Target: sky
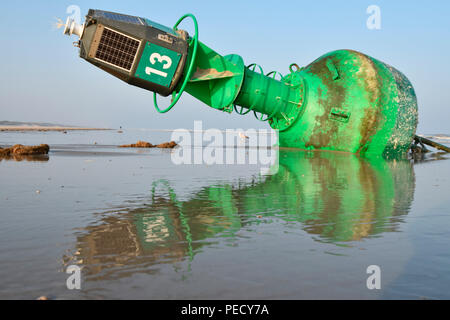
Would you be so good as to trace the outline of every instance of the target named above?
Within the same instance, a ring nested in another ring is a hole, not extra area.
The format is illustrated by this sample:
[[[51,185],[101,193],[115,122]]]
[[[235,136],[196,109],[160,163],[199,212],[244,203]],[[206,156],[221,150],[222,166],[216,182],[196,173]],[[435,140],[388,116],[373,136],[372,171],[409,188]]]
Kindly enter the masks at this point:
[[[78,51],[71,43],[77,39],[65,36],[54,26],[57,17],[66,20],[68,6],[75,5],[80,8],[83,20],[89,8],[106,10],[145,17],[170,27],[185,13],[193,13],[199,22],[199,40],[223,55],[234,53],[242,56],[246,64],[259,63],[265,72],[276,70],[286,74],[291,63],[305,66],[325,53],[339,49],[353,49],[364,53],[395,67],[407,76],[415,88],[419,107],[419,120],[418,133],[450,133],[450,18],[450,1],[402,1],[353,0],[329,1],[263,1],[236,0],[218,1],[114,1],[26,1],[16,0],[1,3],[0,34],[3,43],[0,52],[0,64],[3,76],[0,80],[0,120],[50,122],[74,125],[117,128],[192,129],[194,120],[203,120],[203,128],[268,128],[267,124],[257,120],[251,115],[228,114],[212,109],[185,93],[175,107],[166,114],[158,114],[153,106],[153,93],[124,83],[79,58]],[[370,15],[366,11],[370,5],[378,5],[381,13],[380,29],[368,29],[366,23]],[[192,23],[186,20],[179,27],[193,33]],[[162,99],[161,104],[168,103]]]

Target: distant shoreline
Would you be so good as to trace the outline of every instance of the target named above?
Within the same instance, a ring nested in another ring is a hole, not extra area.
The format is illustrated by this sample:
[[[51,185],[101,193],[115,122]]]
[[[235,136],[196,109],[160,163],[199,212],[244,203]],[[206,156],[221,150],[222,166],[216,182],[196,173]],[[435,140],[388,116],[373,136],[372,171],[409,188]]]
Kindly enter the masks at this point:
[[[56,126],[52,127],[48,126],[0,126],[0,131],[81,131],[90,131],[109,130],[113,130],[115,129],[105,128],[100,128],[78,127],[74,127]]]

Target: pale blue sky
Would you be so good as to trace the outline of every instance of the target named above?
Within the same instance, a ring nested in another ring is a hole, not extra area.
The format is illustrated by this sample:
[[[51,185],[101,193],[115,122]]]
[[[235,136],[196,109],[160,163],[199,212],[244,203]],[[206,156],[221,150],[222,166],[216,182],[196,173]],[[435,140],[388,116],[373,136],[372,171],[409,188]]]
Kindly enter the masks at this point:
[[[78,57],[78,49],[71,46],[75,38],[66,37],[52,25],[58,17],[66,19],[66,7],[78,4],[84,17],[90,7],[142,16],[171,27],[182,14],[189,12],[195,14],[199,22],[200,40],[223,55],[233,53],[241,55],[247,64],[255,62],[261,65],[265,71],[277,70],[286,74],[289,63],[295,62],[301,66],[309,63],[327,52],[338,49],[354,49],[370,55],[399,69],[410,79],[415,88],[419,103],[419,133],[450,133],[450,62],[448,58],[450,50],[450,1],[366,1],[362,0],[344,1],[176,1],[49,1],[11,1],[2,3],[0,26],[2,45],[0,60],[3,75],[0,79],[0,120],[39,121],[95,126],[139,128],[193,128],[193,120],[204,120],[204,127],[231,128],[267,127],[266,123],[260,123],[251,116],[229,115],[212,109],[185,94],[172,111],[161,116],[153,108],[152,93],[126,84],[94,67]],[[366,8],[373,3],[381,8],[381,30],[368,30]],[[192,31],[190,21],[180,26]]]

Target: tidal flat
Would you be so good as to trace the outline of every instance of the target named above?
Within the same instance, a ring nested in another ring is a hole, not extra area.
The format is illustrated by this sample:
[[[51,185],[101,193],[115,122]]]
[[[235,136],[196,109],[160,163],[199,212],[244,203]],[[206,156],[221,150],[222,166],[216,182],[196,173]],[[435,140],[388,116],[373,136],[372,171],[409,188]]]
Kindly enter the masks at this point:
[[[45,157],[10,158],[0,160],[0,299],[34,299],[43,296],[53,299],[450,299],[450,252],[447,247],[450,242],[450,167],[449,154],[435,152],[411,159],[393,160],[369,159],[343,153],[280,150],[277,171],[262,175],[261,165],[243,164],[236,165],[176,164],[171,160],[174,150],[121,148],[116,146],[141,140],[156,143],[171,140],[169,131],[123,130],[70,132],[0,132],[0,146],[49,144],[51,149]],[[81,289],[68,290],[66,268],[75,265],[81,267]],[[381,274],[380,289],[368,289],[368,266],[378,266]],[[448,145],[447,135],[442,142]]]

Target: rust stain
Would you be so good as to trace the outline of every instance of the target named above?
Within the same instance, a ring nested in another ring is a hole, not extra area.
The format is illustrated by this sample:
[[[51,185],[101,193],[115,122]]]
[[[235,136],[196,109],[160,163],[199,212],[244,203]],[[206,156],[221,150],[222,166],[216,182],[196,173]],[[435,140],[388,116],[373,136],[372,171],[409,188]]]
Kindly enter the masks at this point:
[[[380,120],[380,108],[365,108],[364,115],[362,119],[360,130],[361,138],[359,142],[360,146],[356,153],[366,150],[369,144],[369,143],[375,134],[378,129],[378,125]]]
[[[312,73],[320,77],[324,86],[327,87],[327,97],[323,98],[322,95],[322,88],[318,86],[318,103],[322,108],[324,114],[316,116],[315,121],[315,125],[309,141],[305,143],[305,147],[322,148],[327,146],[338,131],[338,124],[331,121],[329,121],[329,115],[333,107],[341,107],[346,99],[346,91],[339,81],[334,81],[326,63],[329,58],[320,60],[313,63],[309,66]]]
[[[378,73],[378,69],[372,59],[366,55],[356,51],[350,50],[359,58],[360,66],[360,70],[356,73],[356,77],[362,80],[364,87],[369,99],[369,106],[365,109],[360,128],[360,135],[359,148],[356,153],[366,150],[371,140],[376,133],[378,129],[381,116],[381,107],[382,85],[382,79]]]
[[[357,56],[360,63],[360,70],[356,73],[356,77],[363,80],[366,91],[369,95],[369,101],[374,104],[381,95],[381,79],[379,76],[377,71],[378,69],[371,58],[364,54],[353,50],[349,50]]]

